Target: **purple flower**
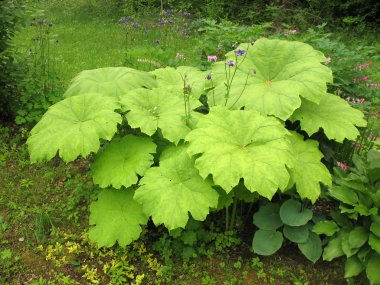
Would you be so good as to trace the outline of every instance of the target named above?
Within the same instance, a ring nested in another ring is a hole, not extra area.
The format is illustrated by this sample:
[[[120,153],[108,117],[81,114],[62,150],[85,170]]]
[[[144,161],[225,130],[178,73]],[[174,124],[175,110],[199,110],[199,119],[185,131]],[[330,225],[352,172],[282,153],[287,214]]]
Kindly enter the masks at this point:
[[[170,24],[173,24],[173,21],[172,20],[168,20],[169,25]]]
[[[226,65],[229,67],[233,67],[235,64],[233,60],[228,60],[230,61],[226,62]]]
[[[206,74],[205,79],[210,80],[211,80],[211,77],[212,79],[211,73],[207,75]]]
[[[120,24],[127,23],[125,22],[131,21],[134,19],[132,18],[128,16],[128,17],[121,18],[118,22]]]
[[[182,15],[187,18],[190,17],[190,13],[186,12],[185,11]]]
[[[166,12],[168,17],[171,17],[172,16],[172,12],[171,9],[167,9],[167,11]]]
[[[139,27],[137,23],[133,23],[131,26],[136,29]]]
[[[154,42],[156,44],[160,44],[159,40],[156,39]]]
[[[145,28],[143,33],[146,34],[148,33],[148,30],[146,29]]]
[[[238,56],[240,56],[244,55],[246,51],[244,50],[240,50],[240,49],[236,51],[235,50],[235,54]]]
[[[42,25],[44,22],[42,18],[40,21],[39,19],[37,23],[40,25]]]
[[[162,20],[160,20],[159,23],[160,25],[164,25],[164,21]]]
[[[182,31],[182,35],[187,36],[188,34],[188,33],[187,29],[183,29]]]

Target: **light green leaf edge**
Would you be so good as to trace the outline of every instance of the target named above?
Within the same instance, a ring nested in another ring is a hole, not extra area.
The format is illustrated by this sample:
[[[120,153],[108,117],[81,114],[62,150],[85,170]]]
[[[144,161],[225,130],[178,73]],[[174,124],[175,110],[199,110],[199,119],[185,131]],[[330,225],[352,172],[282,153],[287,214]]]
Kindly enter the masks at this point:
[[[100,139],[110,140],[117,131],[117,125],[122,121],[121,116],[114,111],[120,107],[117,98],[103,96],[96,93],[88,93],[81,96],[70,97],[51,106],[36,126],[32,129],[31,134],[27,141],[31,162],[46,161],[52,159],[59,150],[59,155],[66,163],[74,160],[80,155],[84,157],[93,152],[97,152],[100,146]]]
[[[359,110],[353,108],[344,100],[339,97],[332,94],[326,93],[321,98],[319,104],[307,100],[303,100],[300,108],[295,111],[291,117],[291,121],[300,121],[302,130],[306,131],[309,136],[317,132],[322,128],[327,137],[338,142],[343,142],[344,139],[355,140],[359,134],[357,127],[364,127],[368,124],[364,118],[364,114]]]
[[[277,119],[263,116],[255,111],[231,110],[219,106],[211,108],[209,114],[200,118],[196,128],[185,137],[190,143],[188,150],[189,155],[201,154],[195,164],[199,171],[200,175],[204,178],[211,174],[215,183],[220,186],[228,193],[238,184],[240,179],[244,178],[244,185],[252,192],[256,191],[262,196],[271,199],[278,189],[285,189],[289,181],[289,174],[286,168],[292,165],[291,148],[286,137],[288,132]]]
[[[131,187],[127,189],[118,190],[112,189],[105,189],[100,192],[98,196],[98,201],[92,203],[90,207],[90,214],[89,221],[90,225],[96,225],[89,230],[89,237],[91,241],[97,243],[99,246],[112,247],[117,241],[120,246],[125,246],[138,239],[142,230],[141,229],[140,225],[146,225],[148,218],[143,212],[141,205],[133,199],[134,191]]]
[[[205,180],[199,175],[198,171],[194,166],[194,159],[191,159],[186,152],[186,146],[182,145],[177,147],[172,146],[166,149],[160,157],[160,163],[159,167],[153,167],[147,170],[144,176],[139,183],[140,186],[135,194],[134,199],[142,204],[144,211],[147,215],[151,215],[153,220],[156,225],[163,224],[170,230],[178,228],[185,228],[190,214],[195,220],[202,221],[206,218],[211,208],[216,208],[218,204],[218,194],[216,190],[212,188],[212,184],[210,180]]]
[[[105,188],[111,185],[118,190],[121,186],[128,187],[138,182],[138,175],[143,176],[145,172],[153,163],[153,152],[155,154],[156,146],[149,137],[140,137],[132,135],[128,135],[120,139],[115,139],[94,157],[94,161],[91,167],[94,183],[99,185],[100,187]]]

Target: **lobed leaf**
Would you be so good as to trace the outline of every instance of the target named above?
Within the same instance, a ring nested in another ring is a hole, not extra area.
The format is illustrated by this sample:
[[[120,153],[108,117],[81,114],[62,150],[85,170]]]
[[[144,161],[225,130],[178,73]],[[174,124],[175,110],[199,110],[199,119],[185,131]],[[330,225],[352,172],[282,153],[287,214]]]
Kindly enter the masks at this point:
[[[92,152],[97,152],[100,146],[100,139],[110,140],[117,131],[117,124],[121,123],[121,116],[114,110],[119,108],[118,99],[111,97],[106,97],[96,93],[87,93],[83,95],[71,97],[57,103],[49,108],[40,121],[31,131],[31,135],[27,142],[31,161],[34,162],[48,160],[52,159],[59,150],[59,155],[66,163],[74,160],[80,155],[85,157]]]
[[[154,88],[156,84],[154,76],[146,72],[124,67],[107,67],[105,68],[101,68],[90,70],[85,70],[79,73],[72,81],[70,86],[64,94],[63,96],[66,98],[73,96],[81,95],[90,92],[94,92],[99,93],[105,96],[118,97],[126,94],[132,90],[138,88]]]
[[[237,65],[237,70],[233,80],[226,106],[239,109],[243,106],[247,109],[253,109],[267,115],[273,115],[285,121],[301,104],[300,95],[318,104],[322,96],[327,91],[326,82],[332,82],[332,73],[330,69],[321,63],[327,61],[322,53],[313,49],[310,45],[301,42],[267,39],[263,38],[256,41],[254,45],[244,44],[240,45],[239,48],[247,51],[243,56],[236,57],[234,51],[226,54],[226,61],[234,60]],[[226,67],[224,63],[218,63],[213,66],[212,72],[215,76],[215,90],[208,93],[210,103],[214,98],[218,105],[225,104],[226,89],[225,84],[235,71],[235,67]]]
[[[311,140],[304,141],[302,136],[294,132],[293,131],[289,137],[293,150],[294,162],[293,167],[289,169],[291,180],[291,184],[296,184],[296,189],[302,199],[306,198],[310,199],[313,203],[317,200],[321,192],[320,185],[321,182],[328,186],[332,186],[332,179],[328,170],[321,161],[323,155],[319,150],[317,141]]]
[[[181,98],[179,94],[183,91],[177,89],[161,87],[162,88],[155,88],[151,90],[142,88],[136,89],[128,94],[128,96],[121,97],[121,101],[124,111],[129,111],[126,115],[129,125],[134,128],[140,128],[140,131],[150,136],[160,129],[164,137],[170,141],[177,144],[180,140],[184,138],[191,129],[186,123],[185,116],[185,105],[183,97]]]
[[[359,132],[356,126],[361,127],[365,127],[367,123],[364,118],[364,114],[360,111],[351,107],[346,101],[335,95],[326,93],[322,95],[319,103],[318,103],[307,100],[303,100],[300,108],[295,111],[291,118],[292,121],[300,121],[302,129],[307,132],[309,136],[317,132],[322,128],[324,132],[329,139],[333,139],[339,142],[343,142],[344,139],[355,140],[359,134]]]
[[[152,153],[155,153],[156,147],[151,138],[145,137],[139,137],[132,135],[128,135],[120,139],[115,139],[105,147],[103,151],[98,153],[94,158],[94,162],[91,167],[94,183],[99,185],[100,187],[105,188],[111,185],[115,188],[119,189],[122,186],[128,187],[138,182],[138,175],[143,176],[145,172],[153,163],[153,157]]]
[[[201,154],[195,164],[204,179],[211,173],[215,183],[219,185],[228,193],[238,184],[240,179],[244,178],[244,185],[252,192],[256,191],[263,196],[271,199],[278,189],[285,189],[289,180],[289,174],[286,167],[292,164],[292,158],[288,141],[286,137],[287,131],[277,119],[263,116],[254,111],[235,110],[231,111],[223,107],[212,107],[209,114],[200,118],[196,128],[185,137],[190,143],[188,150],[189,155]]]
[[[159,167],[153,167],[149,169],[139,183],[141,185],[135,194],[135,200],[142,204],[144,211],[147,215],[151,215],[153,220],[156,225],[163,224],[170,230],[181,227],[185,227],[189,217],[189,212],[195,220],[203,221],[209,213],[209,208],[216,208],[218,204],[218,192],[212,188],[212,184],[209,180],[205,180],[199,175],[198,171],[194,166],[194,160],[190,158],[186,152],[186,146],[173,147],[172,146],[165,150],[160,158],[160,163]]]
[[[147,223],[148,217],[143,213],[142,208],[133,198],[134,191],[131,187],[127,189],[118,190],[112,189],[106,189],[100,192],[98,196],[98,201],[92,203],[90,209],[90,225],[96,225],[89,230],[89,237],[92,242],[96,242],[100,246],[112,247],[117,241],[121,247],[129,244],[133,241],[139,238],[141,231],[140,225],[143,225]]]

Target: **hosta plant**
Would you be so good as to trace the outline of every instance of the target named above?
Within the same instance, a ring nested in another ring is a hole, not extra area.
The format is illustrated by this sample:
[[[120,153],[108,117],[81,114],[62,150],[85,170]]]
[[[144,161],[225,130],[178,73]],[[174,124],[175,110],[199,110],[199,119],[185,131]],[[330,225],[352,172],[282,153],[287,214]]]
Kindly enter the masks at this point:
[[[315,202],[321,192],[320,183],[331,186],[331,176],[321,160],[323,156],[318,147],[318,142],[286,129],[285,120],[300,121],[301,129],[310,136],[321,128],[330,139],[341,141],[345,138],[354,139],[358,133],[356,126],[365,126],[362,112],[350,107],[346,101],[326,92],[326,83],[332,81],[331,71],[323,64],[327,58],[307,44],[277,40],[260,39],[254,44],[242,44],[236,50],[226,54],[226,61],[215,63],[210,71],[204,72],[192,67],[164,68],[147,72],[121,67],[83,71],[73,80],[62,101],[52,106],[34,128],[27,142],[32,162],[47,161],[58,155],[66,162],[93,155],[91,171],[94,182],[104,189],[91,207],[89,238],[101,246],[111,246],[117,242],[123,246],[138,238],[143,225],[151,218],[155,225],[163,225],[170,230],[185,228],[190,216],[195,220],[204,221],[210,212],[226,208],[227,218],[229,211],[226,195],[233,200],[230,225],[234,224],[238,200],[252,201],[251,193],[270,200],[277,192],[296,191],[301,198]],[[203,104],[203,113],[197,112]],[[238,185],[244,188],[244,192],[238,190]]]
[[[284,237],[291,242],[297,244],[299,249],[304,255],[308,259],[313,262],[316,262],[322,254],[322,244],[318,235],[311,231],[313,227],[313,214],[312,210],[304,206],[298,201],[290,199],[282,203],[268,203],[260,207],[259,211],[253,215],[253,222],[258,228],[254,235],[252,243],[252,248],[255,253],[262,255],[271,255],[278,251],[282,246],[284,242]]]
[[[369,150],[366,161],[354,155],[354,166],[346,173],[340,169],[336,169],[336,175],[334,179],[334,186],[329,189],[328,195],[339,203],[340,212],[332,212],[332,220],[328,221],[321,221],[315,225],[313,230],[315,233],[325,235],[328,242],[324,249],[323,256],[324,260],[330,261],[338,257],[345,256],[346,260],[345,265],[345,277],[350,278],[365,272],[371,284],[380,284],[380,185],[380,152],[373,150]]]

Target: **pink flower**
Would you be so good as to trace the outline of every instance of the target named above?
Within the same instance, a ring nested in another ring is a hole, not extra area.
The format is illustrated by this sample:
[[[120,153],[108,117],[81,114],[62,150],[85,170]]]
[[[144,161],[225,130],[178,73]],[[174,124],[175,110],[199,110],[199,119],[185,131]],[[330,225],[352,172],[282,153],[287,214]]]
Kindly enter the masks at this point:
[[[176,56],[176,58],[183,59],[185,59],[185,55],[180,53],[177,53]]]
[[[359,70],[359,71],[367,67],[372,64],[372,62],[368,62],[363,64],[362,64],[354,68],[353,70]]]
[[[297,29],[293,29],[288,32],[293,34],[296,33],[297,33]]]
[[[352,146],[353,146],[358,149],[360,149],[361,145],[360,143],[354,143],[353,141]]]
[[[380,83],[366,83],[366,87],[380,88]]]
[[[353,82],[358,82],[365,81],[369,79],[369,76],[367,75],[362,78],[353,78]]]
[[[213,56],[207,56],[207,61],[212,62],[213,61],[217,61],[217,56],[215,55],[211,55]]]
[[[351,98],[349,96],[344,99],[348,102],[349,102]]]
[[[341,168],[342,170],[347,171],[348,171],[349,167],[345,164],[341,162],[337,162],[337,166]]]
[[[332,60],[332,57],[331,59],[330,55],[324,63],[325,65],[329,64]]]

